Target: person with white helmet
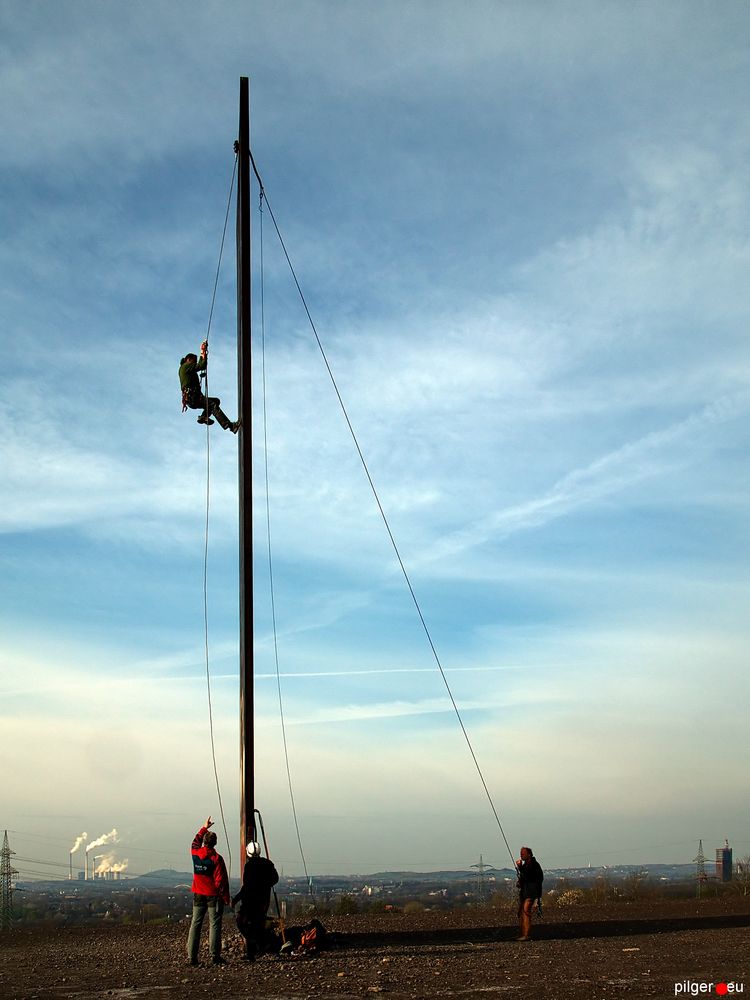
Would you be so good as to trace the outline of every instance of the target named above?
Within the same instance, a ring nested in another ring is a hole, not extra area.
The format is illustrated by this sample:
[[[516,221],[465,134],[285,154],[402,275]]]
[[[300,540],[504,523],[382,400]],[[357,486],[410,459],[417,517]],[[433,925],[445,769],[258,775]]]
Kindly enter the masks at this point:
[[[254,961],[257,953],[262,950],[265,934],[265,920],[271,897],[271,890],[279,879],[278,872],[269,858],[262,857],[259,843],[250,840],[246,848],[247,858],[243,872],[242,886],[232,901],[232,905],[240,904],[236,914],[237,927],[245,940],[247,961]]]

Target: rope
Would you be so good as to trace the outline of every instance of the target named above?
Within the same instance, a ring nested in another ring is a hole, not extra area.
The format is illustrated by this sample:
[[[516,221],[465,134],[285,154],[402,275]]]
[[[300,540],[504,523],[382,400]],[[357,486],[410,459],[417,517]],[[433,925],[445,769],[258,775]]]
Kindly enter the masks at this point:
[[[260,187],[261,197],[265,197],[266,204],[278,238],[316,342],[364,471],[418,616],[474,764],[497,825],[515,870],[516,862],[470,739],[448,681],[430,632],[413,587],[360,445],[311,314],[265,190],[263,183],[251,152],[250,153],[251,164]]]
[[[259,208],[260,216],[260,271],[261,303],[261,352],[263,433],[267,545],[274,655],[280,719],[287,780],[292,813],[301,860],[313,906],[317,906],[302,844],[291,775],[284,714],[278,648],[272,551],[271,526],[269,491],[268,445],[267,430],[266,377],[264,286],[263,191],[261,187]]]
[[[217,766],[214,732],[210,674],[208,608],[208,569],[210,490],[210,443],[209,426],[206,422],[206,502],[203,571],[203,596],[205,663],[210,737],[212,762],[218,801],[229,861],[229,874],[231,878],[232,860],[231,846],[226,823]],[[205,339],[208,344],[218,284],[236,171],[238,158],[236,154],[234,163],[214,283]],[[208,365],[205,370],[205,387],[204,394],[207,401],[209,395]],[[205,414],[209,415],[207,405]]]

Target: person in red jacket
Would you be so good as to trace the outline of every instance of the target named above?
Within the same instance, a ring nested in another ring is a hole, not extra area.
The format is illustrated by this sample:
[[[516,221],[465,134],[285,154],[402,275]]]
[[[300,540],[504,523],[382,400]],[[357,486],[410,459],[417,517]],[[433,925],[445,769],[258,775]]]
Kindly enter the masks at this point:
[[[194,875],[192,883],[193,899],[192,919],[187,944],[188,959],[191,965],[199,965],[198,954],[202,924],[207,912],[210,920],[209,947],[212,962],[216,965],[227,964],[221,957],[221,932],[223,908],[230,903],[229,884],[224,860],[215,850],[217,835],[209,830],[213,823],[210,815],[205,823],[197,832],[192,842],[191,851]]]

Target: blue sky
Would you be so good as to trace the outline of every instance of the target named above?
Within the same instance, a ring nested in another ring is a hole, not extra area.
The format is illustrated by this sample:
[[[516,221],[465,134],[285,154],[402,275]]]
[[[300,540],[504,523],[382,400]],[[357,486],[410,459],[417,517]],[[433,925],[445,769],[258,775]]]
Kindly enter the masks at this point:
[[[692,859],[700,836],[709,852],[726,838],[747,855],[748,450],[750,403],[747,285],[750,244],[747,5],[611,3],[40,3],[0,3],[2,104],[0,294],[5,332],[2,405],[2,719],[11,761],[0,821],[26,856],[65,863],[77,834],[120,831],[113,857],[135,870],[185,865],[185,847],[205,813],[218,813],[210,756],[203,654],[204,432],[180,412],[176,365],[204,337],[236,139],[239,75],[251,77],[251,141],[266,189],[511,844],[530,843],[547,866]],[[291,765],[308,866],[313,873],[452,867],[508,860],[391,550],[267,216],[264,255],[269,475],[279,652]],[[238,781],[236,440],[211,429],[210,632],[218,764],[235,855]],[[258,797],[276,858],[288,873],[300,872],[281,749],[268,594],[261,448],[256,449]],[[211,333],[211,387],[236,416],[234,251],[229,237]],[[259,218],[255,212],[255,290],[259,291]]]

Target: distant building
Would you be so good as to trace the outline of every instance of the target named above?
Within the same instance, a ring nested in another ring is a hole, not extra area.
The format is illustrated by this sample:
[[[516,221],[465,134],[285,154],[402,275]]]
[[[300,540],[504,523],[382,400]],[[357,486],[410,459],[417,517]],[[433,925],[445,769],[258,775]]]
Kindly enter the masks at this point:
[[[732,870],[733,866],[732,859],[732,850],[726,838],[724,847],[716,849],[716,861],[715,863],[717,880],[723,882],[730,882],[732,879]]]

